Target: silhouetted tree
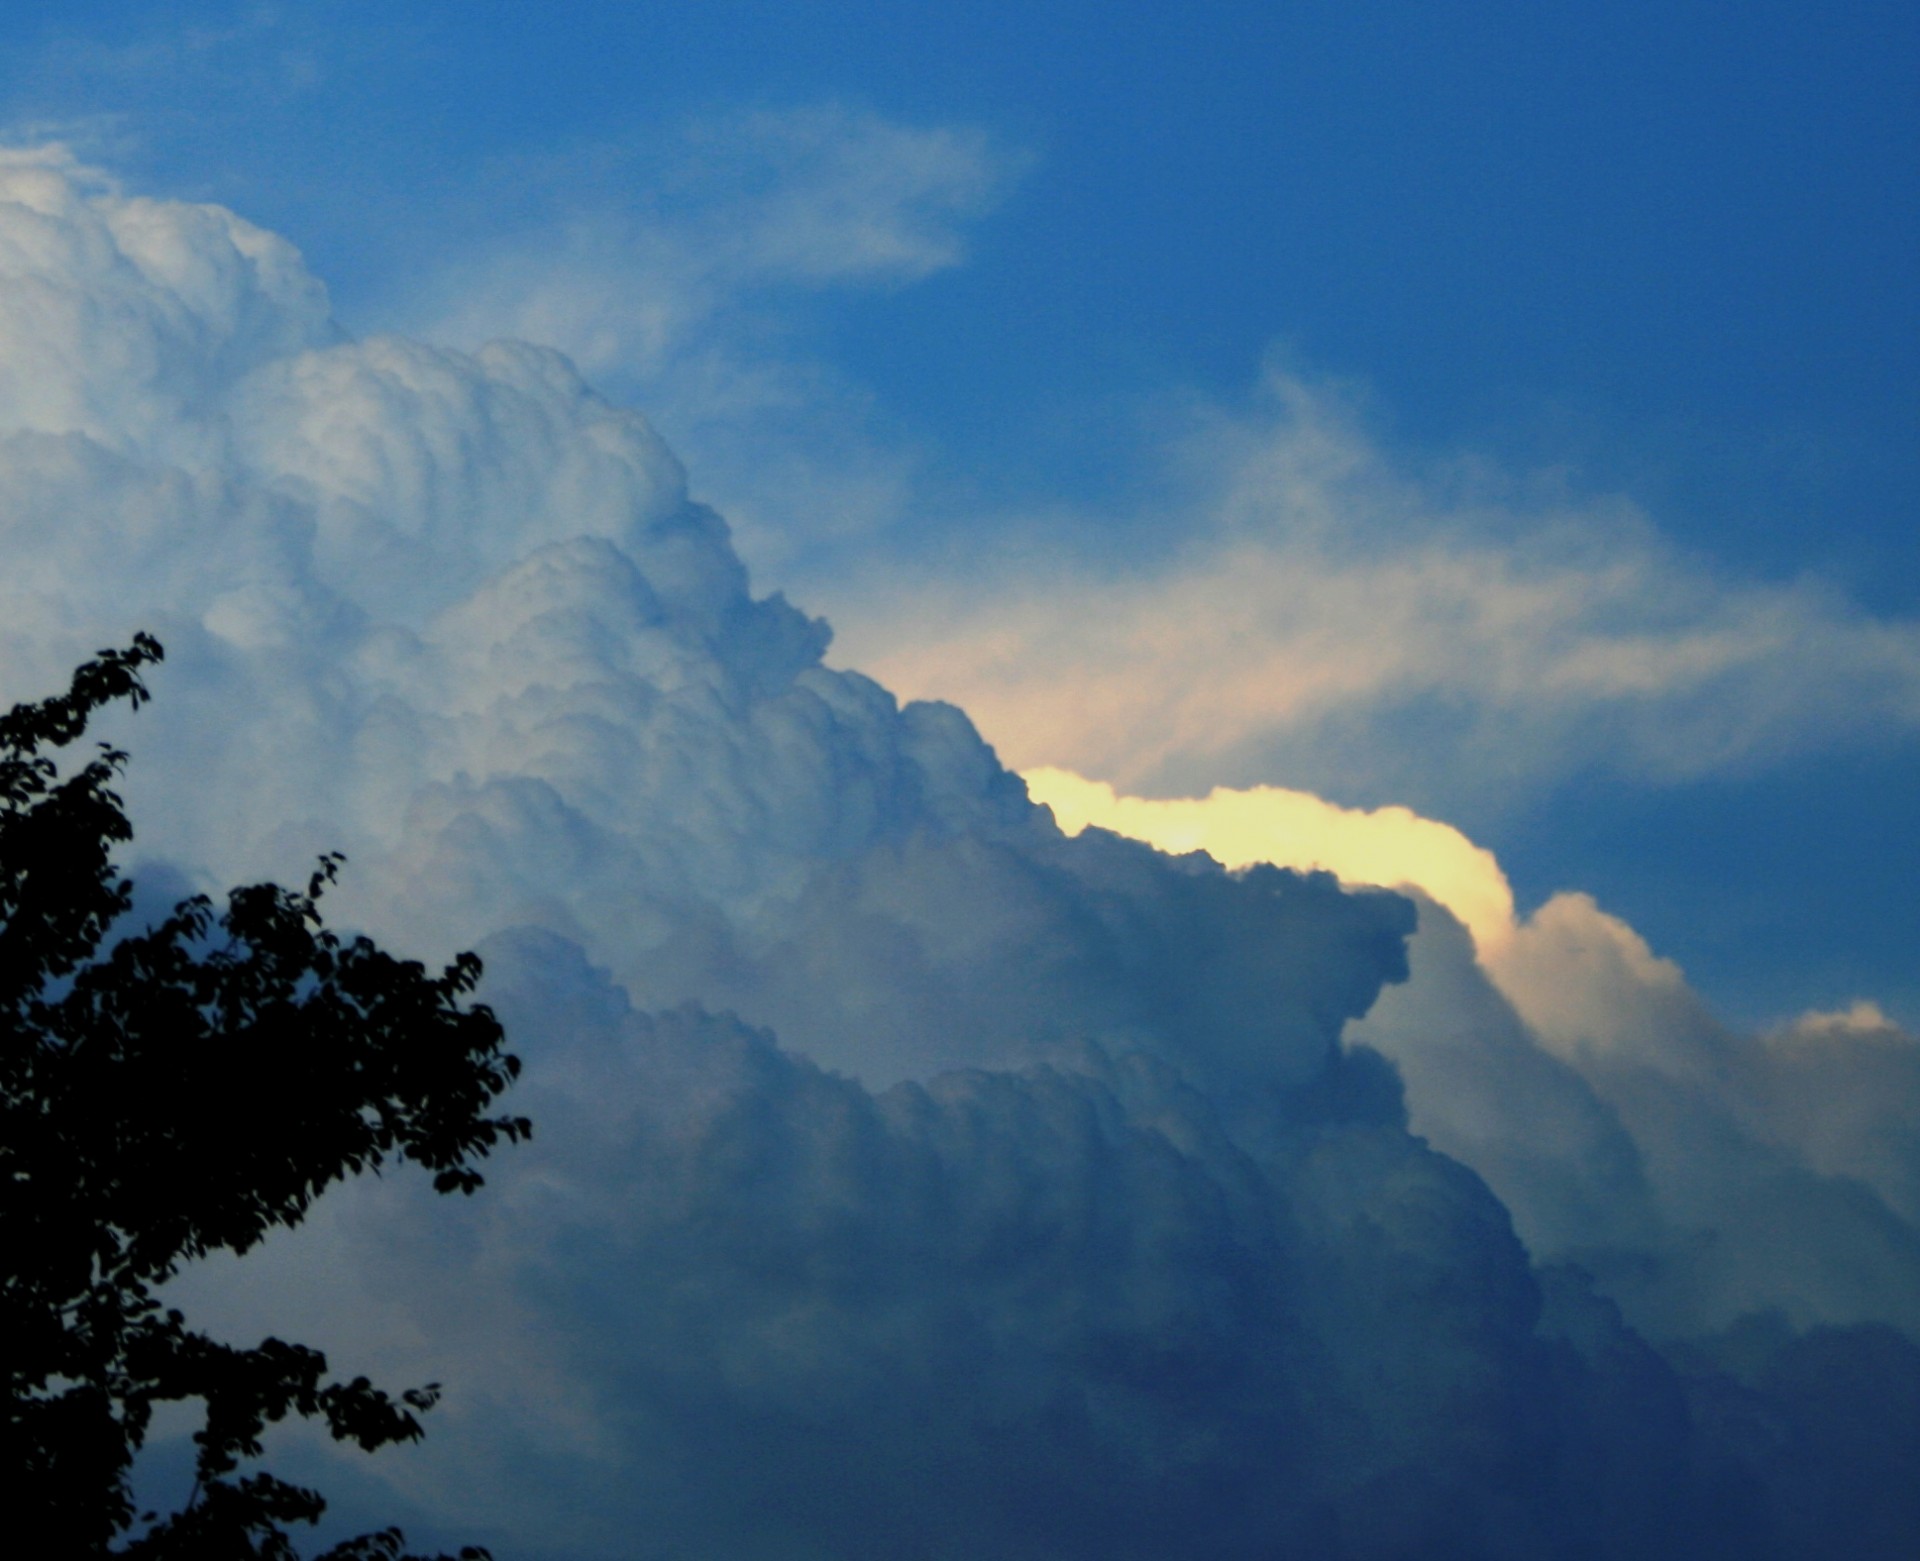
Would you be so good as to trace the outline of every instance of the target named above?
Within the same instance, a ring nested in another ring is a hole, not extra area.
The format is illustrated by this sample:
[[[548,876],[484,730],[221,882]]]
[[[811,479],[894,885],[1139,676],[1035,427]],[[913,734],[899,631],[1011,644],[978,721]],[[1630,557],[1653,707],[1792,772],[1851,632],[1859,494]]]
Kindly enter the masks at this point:
[[[481,964],[465,953],[439,974],[324,928],[317,903],[341,859],[325,856],[303,894],[266,884],[232,890],[222,911],[200,895],[143,932],[125,927],[131,892],[111,856],[132,834],[112,781],[127,757],[110,746],[67,776],[45,752],[75,743],[103,704],[146,699],[139,669],[163,654],[144,634],[78,668],[68,692],[0,716],[0,1363],[5,1369],[5,1528],[44,1556],[295,1557],[284,1525],[317,1520],[325,1505],[318,1494],[249,1467],[266,1424],[294,1414],[323,1420],[334,1438],[369,1448],[416,1438],[437,1386],[390,1395],[363,1379],[332,1381],[319,1351],[274,1339],[243,1349],[211,1340],[153,1294],[184,1262],[221,1249],[244,1253],[276,1226],[294,1226],[329,1183],[398,1159],[426,1167],[437,1190],[470,1192],[482,1182],[473,1161],[530,1131],[525,1119],[485,1114],[519,1069],[490,1010],[468,1000]],[[193,1496],[177,1513],[136,1512],[129,1477],[157,1402],[201,1402]],[[399,1556],[401,1533],[388,1529],[333,1548],[334,1560]]]

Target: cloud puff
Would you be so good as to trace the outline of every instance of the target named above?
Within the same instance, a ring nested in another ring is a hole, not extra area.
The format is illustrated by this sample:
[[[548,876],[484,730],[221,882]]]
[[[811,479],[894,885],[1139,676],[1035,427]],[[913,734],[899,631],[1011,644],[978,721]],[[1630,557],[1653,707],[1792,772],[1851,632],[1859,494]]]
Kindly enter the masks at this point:
[[[1031,556],[885,589],[835,603],[847,654],[896,688],[962,704],[1015,766],[1058,765],[1160,797],[1287,776],[1308,787],[1399,791],[1443,807],[1495,787],[1526,788],[1596,764],[1663,779],[1760,764],[1806,746],[1912,733],[1920,722],[1920,626],[1871,616],[1820,584],[1726,581],[1662,542],[1632,506],[1501,487],[1483,472],[1410,475],[1397,469],[1328,392],[1276,371],[1265,386],[1273,410],[1261,419],[1202,418],[1184,448],[1194,541],[1146,562]]]
[[[688,498],[680,467],[642,419],[595,394],[556,352],[508,343],[465,352],[338,332],[297,256],[223,211],[132,197],[50,153],[0,159],[0,408],[7,574],[0,581],[0,696],[41,693],[77,659],[144,626],[168,642],[153,709],[122,721],[140,849],[202,883],[299,874],[323,847],[351,855],[335,914],[425,958],[477,943],[527,1069],[523,1104],[541,1132],[469,1207],[451,1211],[402,1180],[355,1189],[286,1241],[184,1277],[180,1297],[233,1333],[300,1329],[350,1368],[438,1376],[451,1394],[428,1445],[348,1490],[348,1506],[525,1554],[1092,1556],[1700,1555],[1722,1534],[1758,1554],[1792,1523],[1748,1493],[1778,1485],[1833,1511],[1820,1537],[1855,1555],[1900,1527],[1914,1445],[1876,1401],[1835,1398],[1829,1382],[1910,1380],[1911,1341],[1861,1328],[1700,1340],[1684,1370],[1655,1352],[1578,1273],[1535,1267],[1486,1178],[1407,1132],[1407,1110],[1462,1119],[1471,1091],[1424,1103],[1421,1077],[1342,1035],[1406,969],[1407,898],[1267,866],[1237,872],[1098,832],[1067,838],[952,706],[912,703],[822,661],[826,629],[778,597],[755,598],[719,517]],[[1548,1011],[1477,988],[1563,1102],[1598,1164],[1629,1134],[1656,1202],[1667,1170],[1627,1099],[1651,1073],[1587,1068],[1607,981],[1640,982],[1645,1012],[1686,1011],[1619,938],[1544,1045]],[[1898,1133],[1855,1154],[1849,1109],[1798,1111],[1785,1084],[1740,1131],[1853,1177],[1903,1175]],[[1515,930],[1514,990],[1566,940],[1552,922]],[[1683,1126],[1697,1065],[1641,1092]],[[1882,1045],[1868,1018],[1801,1027],[1840,1046]]]
[[[8,155],[3,174],[8,217],[0,259],[5,334],[10,360],[0,418],[8,429],[82,434],[115,450],[206,459],[211,449],[178,447],[209,436],[222,385],[262,363],[334,338],[324,288],[307,273],[292,245],[220,209],[124,197],[102,174],[78,167],[58,147]]]

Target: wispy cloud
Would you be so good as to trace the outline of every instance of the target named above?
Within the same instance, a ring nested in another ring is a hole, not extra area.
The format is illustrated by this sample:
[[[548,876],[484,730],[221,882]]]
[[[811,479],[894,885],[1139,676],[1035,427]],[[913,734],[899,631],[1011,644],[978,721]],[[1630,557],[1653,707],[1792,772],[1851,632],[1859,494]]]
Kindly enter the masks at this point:
[[[298,103],[327,85],[357,52],[329,30],[319,8],[249,2],[200,8],[191,16],[172,11],[155,17],[101,18],[78,14],[33,34],[22,28],[0,48],[6,138],[16,143],[57,137],[95,157],[126,154],[154,131],[156,117],[181,128],[194,111],[212,122]],[[93,112],[72,113],[74,103],[95,105]]]
[[[911,582],[890,578],[832,605],[844,653],[908,693],[960,702],[1013,764],[1058,764],[1151,793],[1273,782],[1391,792],[1417,776],[1429,807],[1474,788],[1527,789],[1595,764],[1660,781],[1752,766],[1809,748],[1920,728],[1920,623],[1874,617],[1819,580],[1767,581],[1679,551],[1628,501],[1578,496],[1553,479],[1517,480],[1463,463],[1445,471],[1407,471],[1328,392],[1290,375],[1274,374],[1261,416],[1195,415],[1172,456],[1182,468],[1171,529],[1190,539],[1145,564],[1057,548]]]
[[[637,139],[498,160],[483,177],[487,236],[474,253],[430,275],[395,309],[411,330],[463,344],[511,336],[560,347],[591,375],[654,409],[733,519],[755,561],[780,562],[796,539],[877,529],[905,513],[915,454],[909,441],[876,434],[877,412],[865,390],[812,353],[793,326],[808,297],[823,290],[904,286],[965,262],[968,231],[1017,182],[1027,157],[972,125],[906,125],[866,110],[830,103],[711,116]]]
[[[1391,990],[1346,1036],[1391,1056],[1406,1083],[1412,1129],[1487,1178],[1538,1259],[1576,1261],[1600,1273],[1636,1325],[1659,1337],[1723,1327],[1745,1312],[1778,1306],[1800,1321],[1848,1322],[1880,1314],[1920,1326],[1920,1117],[1920,1038],[1904,1032],[1868,1000],[1836,1013],[1810,1013],[1768,1034],[1743,1034],[1719,1022],[1673,962],[1584,893],[1561,893],[1521,917],[1497,860],[1453,828],[1400,809],[1349,811],[1299,791],[1217,789],[1205,798],[1146,800],[1059,770],[1031,773],[1030,789],[1071,832],[1095,825],[1174,851],[1202,849],[1224,863],[1329,870],[1346,883],[1405,888],[1421,903],[1408,984]]]
[[[908,283],[961,262],[966,225],[992,206],[1017,170],[1018,160],[973,127],[908,126],[837,104],[700,119],[646,139],[498,160],[482,179],[501,236],[429,283],[425,308],[438,308],[441,329],[455,339],[515,335],[560,347],[591,373],[647,378],[711,324],[764,288]]]

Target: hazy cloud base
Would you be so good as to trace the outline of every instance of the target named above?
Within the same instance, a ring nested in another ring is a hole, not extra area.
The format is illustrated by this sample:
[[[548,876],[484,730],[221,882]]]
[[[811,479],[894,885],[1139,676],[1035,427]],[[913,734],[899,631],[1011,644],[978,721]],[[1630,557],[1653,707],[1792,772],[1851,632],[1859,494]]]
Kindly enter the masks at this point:
[[[44,692],[80,657],[145,626],[169,645],[154,708],[114,733],[136,753],[129,785],[152,885],[296,876],[323,847],[350,853],[338,914],[426,958],[478,943],[528,1069],[522,1103],[540,1129],[470,1208],[448,1211],[399,1181],[356,1191],[274,1250],[188,1277],[181,1292],[224,1326],[310,1335],[348,1366],[443,1380],[451,1396],[425,1449],[378,1469],[349,1504],[529,1556],[1191,1556],[1894,1555],[1914,1534],[1920,1364],[1899,1287],[1914,1246],[1912,1148],[1879,1098],[1911,1087],[1911,1039],[1835,1018],[1762,1043],[1722,1038],[1625,929],[1580,906],[1518,927],[1495,985],[1454,923],[1428,905],[1405,986],[1412,901],[1271,868],[1238,873],[1103,834],[1066,838],[951,706],[899,703],[870,679],[824,668],[825,628],[778,598],[754,599],[720,518],[688,500],[680,466],[640,418],[599,398],[556,352],[508,342],[465,355],[398,338],[347,339],[291,247],[221,210],[135,198],[49,150],[0,163],[0,698]],[[1605,1249],[1599,1282],[1650,1324],[1719,1336],[1656,1351],[1578,1271],[1534,1264],[1493,1186],[1547,1187],[1519,1223],[1544,1251]],[[1764,1184],[1799,1202],[1785,1224],[1739,1215]],[[1369,1008],[1372,1047],[1341,1036]]]

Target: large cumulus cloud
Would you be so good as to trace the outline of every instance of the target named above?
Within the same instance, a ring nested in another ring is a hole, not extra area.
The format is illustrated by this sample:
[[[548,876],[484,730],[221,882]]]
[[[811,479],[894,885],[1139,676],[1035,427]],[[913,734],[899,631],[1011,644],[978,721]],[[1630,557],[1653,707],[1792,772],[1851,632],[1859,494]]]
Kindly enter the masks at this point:
[[[1813,1554],[1764,1492],[1809,1492],[1860,1555],[1902,1531],[1914,1438],[1877,1405],[1828,1391],[1847,1372],[1898,1389],[1914,1380],[1914,1346],[1890,1331],[1749,1332],[1663,1359],[1576,1270],[1536,1269],[1487,1181],[1409,1133],[1400,1073],[1342,1031],[1404,974],[1411,902],[1269,867],[1239,874],[1106,835],[1066,838],[952,707],[911,703],[822,662],[825,628],[779,598],[754,598],[725,532],[641,418],[598,397],[555,352],[508,343],[469,353],[342,334],[291,248],[223,211],[132,197],[52,152],[0,161],[0,527],[0,695],[38,693],[93,648],[147,626],[168,642],[156,708],[123,727],[141,849],[191,881],[298,875],[319,848],[351,854],[337,914],[427,957],[479,943],[528,1069],[524,1102],[542,1135],[457,1214],[401,1183],[354,1190],[289,1241],[186,1277],[182,1297],[232,1331],[285,1327],[388,1374],[439,1376],[451,1397],[425,1450],[391,1461],[363,1505],[536,1555],[819,1556],[1516,1555]],[[1808,1114],[1784,1083],[1751,1110],[1828,1175],[1904,1175],[1900,1141],[1856,1147],[1842,1105]],[[1569,1110],[1604,1140],[1611,1098],[1594,1083]]]
[[[1348,1036],[1390,1056],[1406,1083],[1412,1129],[1480,1172],[1508,1205],[1536,1256],[1578,1262],[1601,1274],[1636,1324],[1662,1338],[1717,1331],[1752,1313],[1775,1310],[1801,1324],[1889,1321],[1920,1332],[1920,1227],[1913,1215],[1920,1155],[1920,1039],[1903,1033],[1869,1002],[1754,1035],[1720,1023],[1672,963],[1586,894],[1563,892],[1523,917],[1496,859],[1455,830],[1400,809],[1344,810],[1308,795],[1265,788],[1170,800],[1131,798],[1062,770],[1032,773],[1033,792],[1072,830],[1098,824],[1171,849],[1204,849],[1224,862],[1329,869],[1349,883],[1400,885],[1420,911],[1408,984],[1388,991]]]

